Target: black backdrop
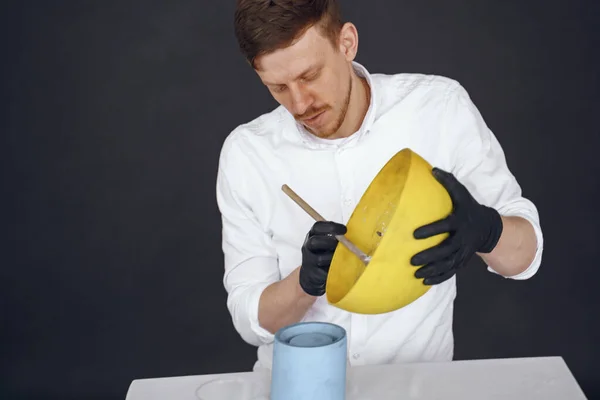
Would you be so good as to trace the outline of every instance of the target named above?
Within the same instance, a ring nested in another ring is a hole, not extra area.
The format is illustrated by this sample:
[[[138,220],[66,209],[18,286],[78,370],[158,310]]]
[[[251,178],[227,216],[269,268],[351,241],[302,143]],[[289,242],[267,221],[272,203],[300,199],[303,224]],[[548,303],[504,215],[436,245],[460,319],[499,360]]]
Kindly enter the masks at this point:
[[[130,2],[118,1],[3,2],[2,137],[2,247],[0,277],[0,398],[123,399],[132,379],[140,378],[250,370],[256,350],[244,343],[234,331],[225,304],[220,243],[220,221],[214,191],[218,154],[225,136],[236,126],[276,106],[237,51],[232,29],[233,1]],[[360,41],[358,60],[373,72],[420,72],[447,75],[463,83],[503,145],[510,166],[528,196],[538,205],[547,244],[538,276],[523,282],[506,281],[487,272],[477,261],[459,276],[455,326],[457,359],[562,355],[589,397],[600,396],[598,296],[598,177],[600,44],[597,26],[600,19],[598,2],[569,0],[437,1],[348,1],[343,2],[345,16],[358,25]]]

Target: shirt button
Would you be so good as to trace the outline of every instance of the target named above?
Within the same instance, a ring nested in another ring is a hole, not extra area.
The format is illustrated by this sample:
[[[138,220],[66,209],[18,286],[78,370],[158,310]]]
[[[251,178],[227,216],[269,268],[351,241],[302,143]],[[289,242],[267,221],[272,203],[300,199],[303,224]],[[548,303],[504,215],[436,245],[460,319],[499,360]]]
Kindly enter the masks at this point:
[[[353,355],[353,358],[356,359],[360,358],[360,354],[357,353]]]

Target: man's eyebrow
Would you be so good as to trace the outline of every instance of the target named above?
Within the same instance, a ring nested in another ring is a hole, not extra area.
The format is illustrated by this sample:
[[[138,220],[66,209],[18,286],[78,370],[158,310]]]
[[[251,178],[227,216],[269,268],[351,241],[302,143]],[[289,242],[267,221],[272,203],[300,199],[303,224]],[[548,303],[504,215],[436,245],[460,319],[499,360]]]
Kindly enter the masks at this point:
[[[314,65],[307,68],[297,75],[294,79],[297,79],[308,74],[317,70],[321,68],[321,65]],[[266,85],[280,85],[276,83],[272,83],[265,81],[262,82]]]

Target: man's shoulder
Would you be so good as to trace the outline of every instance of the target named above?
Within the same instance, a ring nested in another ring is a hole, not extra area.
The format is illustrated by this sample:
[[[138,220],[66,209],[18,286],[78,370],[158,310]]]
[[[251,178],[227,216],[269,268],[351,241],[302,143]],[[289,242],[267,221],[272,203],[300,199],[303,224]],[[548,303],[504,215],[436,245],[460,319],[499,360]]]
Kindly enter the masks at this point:
[[[441,95],[443,96],[462,86],[457,80],[447,76],[442,75],[422,73],[401,72],[392,74],[386,73],[376,73],[372,74],[373,81],[385,92],[392,92],[396,95],[405,95],[413,93],[426,94],[432,96]]]
[[[375,73],[371,75],[379,99],[378,104],[378,114],[383,115],[393,110],[426,110],[429,115],[441,115],[451,99],[458,95],[462,96],[464,89],[457,80],[447,76],[432,74],[403,72],[394,74]]]
[[[286,111],[281,105],[272,110],[264,113],[248,121],[235,126],[226,136],[223,142],[221,150],[221,159],[239,156],[245,151],[249,151],[254,146],[264,140],[270,140],[271,136],[280,134],[282,127],[290,123],[290,118]]]
[[[264,113],[248,121],[238,125],[228,134],[228,138],[250,137],[265,136],[276,132],[278,126],[280,127],[282,123],[286,123],[288,119],[285,110],[281,105],[272,110]]]

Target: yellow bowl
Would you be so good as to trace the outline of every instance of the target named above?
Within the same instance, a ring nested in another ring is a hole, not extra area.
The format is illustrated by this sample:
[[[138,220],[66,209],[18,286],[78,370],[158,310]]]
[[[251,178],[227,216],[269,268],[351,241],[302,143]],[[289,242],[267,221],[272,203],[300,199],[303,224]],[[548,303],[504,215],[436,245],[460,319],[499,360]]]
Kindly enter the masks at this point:
[[[418,227],[446,217],[452,210],[452,201],[446,190],[432,175],[432,165],[410,149],[403,149],[393,156],[379,172],[365,192],[346,225],[348,229],[346,237],[372,258],[367,266],[343,245],[338,245],[331,264],[326,285],[327,302],[337,307],[353,313],[376,314],[394,311],[412,303],[431,288],[413,275],[418,267],[411,265],[410,260],[413,255],[439,243],[447,237],[446,233],[423,239],[415,239],[413,233]]]

